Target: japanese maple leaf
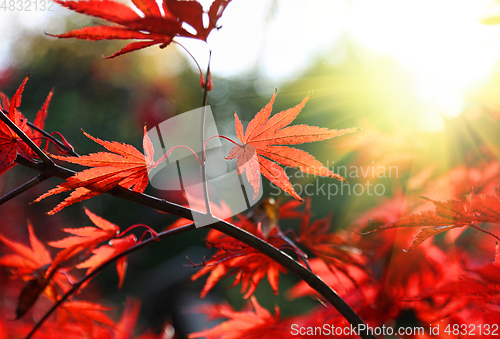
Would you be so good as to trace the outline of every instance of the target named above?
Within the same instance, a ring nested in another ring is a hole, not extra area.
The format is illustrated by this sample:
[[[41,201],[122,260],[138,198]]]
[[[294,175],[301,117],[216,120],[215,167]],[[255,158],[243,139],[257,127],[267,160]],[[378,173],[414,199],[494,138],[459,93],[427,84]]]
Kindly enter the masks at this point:
[[[96,246],[117,236],[119,232],[119,227],[103,218],[96,215],[86,208],[84,208],[86,214],[96,227],[90,226],[79,228],[65,228],[62,230],[75,236],[70,236],[57,241],[48,242],[49,246],[64,249],[58,253],[54,261],[54,264],[58,264],[83,251],[92,251]]]
[[[340,180],[346,180],[339,175],[334,173],[324,166],[310,154],[302,150],[286,146],[331,139],[344,134],[355,132],[359,128],[353,128],[338,130],[302,125],[288,126],[298,115],[309,99],[309,95],[299,104],[292,108],[278,113],[270,117],[273,104],[276,96],[276,91],[269,102],[249,123],[244,134],[241,121],[235,112],[235,122],[236,134],[242,145],[235,146],[231,149],[227,159],[233,159],[237,157],[237,170],[240,175],[245,173],[254,190],[254,199],[259,193],[259,172],[273,183],[298,200],[302,200],[293,188],[284,170],[278,164],[290,167],[295,167],[304,172],[310,174],[331,177]]]
[[[142,194],[147,186],[148,182],[148,171],[157,165],[153,162],[154,149],[144,126],[144,132],[143,145],[146,155],[143,154],[133,146],[117,142],[104,141],[93,137],[84,132],[86,136],[105,147],[109,152],[100,152],[78,157],[53,156],[54,158],[65,161],[92,167],[67,178],[67,181],[37,198],[34,202],[37,202],[49,196],[63,192],[74,190],[65,200],[46,214],[53,215],[65,207],[77,202],[82,201],[109,191],[116,186],[120,186]]]
[[[475,228],[491,235],[492,234],[474,225],[475,222],[500,223],[500,192],[497,188],[497,196],[481,195],[475,195],[472,193],[469,198],[463,201],[453,199],[445,202],[438,201],[427,198],[423,198],[432,202],[435,206],[435,211],[426,211],[411,214],[402,217],[392,223],[381,226],[374,230],[365,233],[371,233],[380,230],[409,227],[424,227],[415,237],[407,251],[412,250],[424,241],[433,236],[447,231],[453,229],[469,226]]]
[[[204,307],[204,311],[212,318],[227,318],[229,319],[211,329],[206,330],[189,334],[187,338],[198,338],[203,337],[213,339],[272,339],[293,337],[290,333],[290,325],[280,322],[280,311],[276,305],[274,316],[266,309],[259,304],[254,296],[251,296],[251,302],[254,310],[243,310],[239,312],[233,310],[230,306],[222,305],[216,305],[210,308]]]
[[[233,238],[217,232],[218,233],[209,233],[208,242],[218,250],[215,255],[203,263],[203,267],[190,278],[194,280],[209,273],[206,283],[200,294],[203,298],[218,281],[229,275],[235,275],[235,280],[231,288],[242,282],[241,290],[244,294],[243,298],[246,299],[252,295],[260,282],[266,276],[275,294],[278,294],[279,272],[287,272],[283,267],[265,255],[249,246]],[[282,238],[277,236],[278,229],[274,228],[266,238],[262,232],[261,224],[255,225],[244,218],[240,216],[241,222],[235,225],[240,227],[279,249],[290,247]]]
[[[31,160],[36,155],[21,138],[4,123],[0,121],[0,175],[15,165],[15,160],[18,155]],[[22,93],[25,85],[29,77],[29,74],[19,87],[10,101],[4,93],[0,92],[0,108],[9,118],[13,122],[29,137],[34,141],[36,145],[40,146],[42,141],[40,133],[31,129],[27,123],[28,121],[18,109],[21,104]],[[52,90],[46,100],[37,114],[33,125],[43,130],[48,107],[52,96]]]
[[[78,268],[88,268],[86,273],[87,275],[94,271],[96,267],[107,261],[116,255],[121,253],[137,244],[137,239],[134,234],[130,234],[125,237],[113,239],[109,241],[109,245],[104,245],[93,250],[90,258],[76,266]],[[119,283],[118,288],[122,288],[127,267],[127,257],[125,256],[118,259],[116,266],[119,277]]]
[[[208,12],[208,22],[206,28],[203,23],[203,17],[204,13],[202,5],[197,1],[187,0],[168,0],[162,1],[162,9],[155,0],[132,0],[133,4],[140,11],[140,15],[131,8],[119,2],[108,0],[68,1],[54,0],[59,4],[76,12],[99,18],[117,24],[112,26],[103,25],[78,29],[59,35],[50,35],[59,38],[72,38],[90,40],[128,40],[132,39],[140,41],[130,43],[119,51],[108,57],[110,58],[154,45],[158,45],[163,48],[169,45],[175,36],[194,38],[206,41],[209,34],[216,26],[218,21],[226,7],[231,0],[214,0]],[[192,33],[183,28],[183,23],[190,26],[196,31]]]

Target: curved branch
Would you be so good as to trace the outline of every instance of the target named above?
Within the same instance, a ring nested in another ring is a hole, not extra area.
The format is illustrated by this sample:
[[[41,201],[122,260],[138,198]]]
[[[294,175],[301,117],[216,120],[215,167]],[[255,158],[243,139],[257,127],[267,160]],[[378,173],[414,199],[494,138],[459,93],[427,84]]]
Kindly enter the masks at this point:
[[[50,140],[58,147],[66,151],[69,155],[77,157],[79,154],[75,152],[71,145],[67,145],[56,138],[55,137],[44,130],[36,126],[32,123],[28,121],[27,124],[29,126],[40,133],[45,137]],[[59,135],[65,142],[65,139],[61,134],[57,132],[52,132]]]

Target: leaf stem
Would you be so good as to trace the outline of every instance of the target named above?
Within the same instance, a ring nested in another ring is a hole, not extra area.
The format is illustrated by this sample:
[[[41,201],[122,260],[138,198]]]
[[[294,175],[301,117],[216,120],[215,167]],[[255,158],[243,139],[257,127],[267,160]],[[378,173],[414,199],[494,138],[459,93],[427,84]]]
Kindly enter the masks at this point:
[[[11,191],[0,198],[0,205],[1,205],[8,201],[24,192],[51,177],[53,176],[45,173],[41,173],[35,177],[31,179],[27,182]]]
[[[210,137],[205,141],[203,148],[204,153],[205,152],[207,143],[212,139],[217,137],[225,139],[238,146],[242,147],[244,146],[240,144],[225,136],[221,135],[214,135]]]
[[[47,167],[52,167],[55,165],[53,161],[19,128],[15,123],[11,121],[7,115],[5,114],[3,110],[0,110],[0,119],[26,143],[37,155],[43,162]]]
[[[192,150],[189,146],[183,145],[178,145],[172,147],[159,159],[153,164],[153,167],[155,167],[160,163],[170,156],[170,154],[174,149],[179,148],[185,148],[192,152],[196,159],[200,165],[201,166],[203,165],[203,161],[201,160],[200,159],[194,150]]]
[[[152,243],[168,237],[194,229],[195,229],[194,223],[174,229],[162,232],[157,234],[157,236],[146,240],[132,247],[125,251],[120,253],[98,266],[94,270],[74,284],[71,289],[66,292],[44,315],[36,324],[29,334],[25,338],[29,339],[52,313],[66,300],[79,289],[81,285],[99,273],[105,268],[119,259],[140,249]]]
[[[191,54],[187,48],[177,41],[176,40],[172,40],[172,42],[178,45],[188,53],[188,54],[195,63],[198,69],[200,76],[201,79],[203,79],[203,76],[201,68],[199,64],[192,54]]]
[[[201,138],[202,160],[201,170],[202,180],[203,193],[205,201],[206,209],[206,215],[212,216],[209,197],[208,192],[208,188],[206,172],[206,155],[204,147],[205,145],[205,121],[206,109],[208,94],[208,89],[210,77],[210,72],[211,50],[209,58],[203,91],[202,107],[201,122],[201,129],[200,134]]]
[[[150,227],[150,226],[143,224],[136,224],[131,226],[124,231],[120,232],[120,234],[116,237],[122,237],[128,232],[134,229],[139,227],[143,227],[147,229],[153,237],[157,237],[158,235],[159,234]]]
[[[494,234],[486,230],[481,228],[481,227],[476,226],[471,223],[470,226],[471,227],[487,234],[495,238],[499,241],[500,241],[500,238]]]

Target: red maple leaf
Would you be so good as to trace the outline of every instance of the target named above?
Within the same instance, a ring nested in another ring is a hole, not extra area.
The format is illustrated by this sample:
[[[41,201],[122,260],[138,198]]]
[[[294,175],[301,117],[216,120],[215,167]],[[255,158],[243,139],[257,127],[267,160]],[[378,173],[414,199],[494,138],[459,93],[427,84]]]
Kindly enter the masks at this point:
[[[107,26],[103,25],[78,29],[59,35],[50,35],[59,38],[72,38],[90,40],[128,40],[132,39],[140,41],[130,43],[119,51],[107,58],[112,58],[129,52],[160,44],[160,48],[164,48],[170,44],[175,36],[194,38],[205,41],[210,33],[216,26],[218,20],[231,0],[214,0],[208,12],[208,23],[206,28],[203,24],[203,17],[204,13],[202,5],[197,1],[187,0],[168,0],[162,1],[162,9],[155,0],[135,0],[131,1],[142,14],[136,13],[133,9],[121,3],[110,0],[67,1],[55,0],[59,4],[76,12],[99,18],[117,24],[113,26]],[[183,28],[183,23],[191,26],[196,32],[192,33]]]
[[[123,143],[104,141],[93,137],[84,132],[87,137],[100,144],[113,153],[107,152],[101,152],[79,157],[75,157],[53,156],[54,158],[65,161],[92,167],[67,178],[67,181],[37,198],[34,202],[37,202],[49,196],[63,192],[74,190],[66,199],[46,214],[53,215],[65,207],[77,202],[82,201],[109,191],[116,186],[120,186],[141,193],[144,191],[148,183],[148,171],[157,165],[153,162],[154,149],[144,126],[144,132],[143,145],[146,155],[143,154],[134,147]]]
[[[269,103],[249,122],[245,132],[236,112],[235,121],[236,134],[242,145],[235,146],[231,149],[227,159],[233,159],[237,157],[237,170],[240,175],[244,173],[254,189],[255,197],[257,197],[259,190],[259,172],[273,183],[298,200],[302,200],[293,188],[284,170],[277,163],[290,167],[295,167],[306,173],[334,178],[341,180],[345,179],[326,168],[310,154],[302,150],[282,145],[293,145],[330,139],[348,133],[356,132],[358,128],[335,130],[305,125],[288,126],[296,117],[309,99],[309,95],[299,104],[292,108],[278,113],[270,117],[273,104],[276,96],[275,92]]]
[[[0,121],[0,175],[15,165],[15,160],[18,155],[31,160],[36,155],[21,138],[4,123]],[[18,109],[21,104],[22,93],[25,85],[29,77],[29,74],[19,87],[10,101],[4,93],[0,92],[0,109],[8,114],[9,119],[14,123],[29,137],[34,141],[36,145],[40,146],[42,141],[40,133],[31,129],[27,123],[28,121]],[[51,90],[46,100],[37,114],[33,125],[43,130],[47,111],[53,93]]]
[[[75,236],[70,236],[57,241],[48,242],[49,246],[64,249],[58,253],[52,265],[56,265],[83,251],[92,251],[96,246],[117,236],[119,232],[119,227],[103,218],[96,215],[86,208],[84,208],[87,215],[94,224],[97,227],[89,226],[81,228],[65,228],[62,230]]]
[[[78,268],[88,268],[86,273],[87,275],[94,271],[95,268],[107,261],[116,255],[121,253],[137,244],[137,239],[134,234],[130,234],[123,238],[117,238],[109,241],[109,245],[104,245],[97,248],[92,251],[93,256],[76,266]],[[127,257],[125,256],[118,259],[116,266],[119,277],[119,283],[118,288],[122,288],[127,267]]]
[[[52,263],[52,259],[50,254],[43,243],[41,243],[34,233],[31,223],[28,223],[29,239],[31,248],[21,243],[13,241],[0,234],[0,240],[17,254],[8,254],[0,258],[0,266],[10,267],[12,270],[13,276],[25,280],[31,279],[36,271],[41,268]]]
[[[290,324],[285,324],[280,322],[280,311],[276,305],[274,316],[266,309],[259,304],[254,296],[251,296],[251,302],[254,310],[243,310],[239,312],[235,311],[229,305],[217,305],[210,307],[205,306],[202,310],[212,318],[227,318],[229,319],[211,329],[206,330],[189,334],[188,338],[198,338],[203,337],[213,339],[266,339],[289,338],[293,337],[290,333]]]
[[[235,275],[235,280],[231,288],[242,282],[241,291],[246,294],[242,297],[246,299],[252,295],[260,282],[266,276],[275,294],[278,294],[279,272],[287,272],[283,267],[259,251],[231,237],[225,235],[219,232],[211,232],[207,237],[207,242],[219,250],[209,260],[203,263],[204,267],[192,276],[192,280],[195,280],[201,276],[210,273],[205,285],[200,294],[201,298],[205,296],[218,281],[228,275]],[[260,222],[257,226],[240,216],[240,223],[235,223],[236,226],[240,227],[279,249],[291,247],[278,235],[278,229],[274,228],[266,238],[262,231]]]
[[[500,223],[500,189],[496,189],[497,196],[481,195],[476,195],[472,193],[468,198],[462,201],[458,200],[449,200],[445,202],[438,201],[427,198],[423,198],[432,202],[435,206],[435,211],[426,211],[411,214],[402,217],[392,223],[381,226],[374,230],[364,233],[365,234],[382,230],[411,227],[423,227],[415,237],[407,251],[412,250],[424,241],[433,236],[447,231],[453,229],[469,226],[475,228],[491,235],[492,234],[474,225],[474,223]]]

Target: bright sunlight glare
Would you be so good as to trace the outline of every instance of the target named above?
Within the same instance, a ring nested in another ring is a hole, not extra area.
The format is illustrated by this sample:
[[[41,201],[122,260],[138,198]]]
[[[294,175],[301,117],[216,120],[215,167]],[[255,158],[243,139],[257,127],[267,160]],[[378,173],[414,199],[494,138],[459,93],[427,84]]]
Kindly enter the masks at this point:
[[[412,1],[390,0],[359,0],[269,1],[258,0],[250,5],[242,1],[233,1],[222,21],[223,29],[214,33],[209,42],[213,52],[212,71],[225,77],[236,76],[249,71],[260,70],[262,75],[273,88],[281,82],[290,81],[304,73],[315,62],[319,55],[328,55],[347,35],[347,41],[371,50],[377,54],[388,56],[413,74],[413,90],[415,98],[425,108],[419,112],[426,130],[433,131],[443,129],[443,118],[455,117],[461,114],[466,106],[467,95],[487,81],[500,54],[500,32],[498,27],[481,24],[479,20],[485,13],[490,0],[426,0]],[[206,59],[207,49],[192,41],[186,41],[187,47],[200,59]]]
[[[415,80],[414,89],[416,97],[425,104],[429,104],[429,109],[423,112],[429,130],[440,129],[442,116],[455,117],[462,113],[467,93],[485,82],[498,59],[499,49],[498,29],[479,23],[478,19],[482,16],[489,1],[479,0],[469,1],[439,0],[402,1],[398,0],[357,0],[352,3],[349,32],[353,40],[379,53],[386,54],[393,57],[414,74]]]
[[[478,21],[486,12],[491,0],[309,0],[235,0],[230,3],[221,21],[222,29],[213,32],[208,40],[212,55],[211,68],[214,75],[224,77],[259,76],[258,92],[267,93],[283,83],[292,81],[307,73],[309,68],[331,56],[337,47],[347,42],[378,55],[386,56],[409,71],[413,76],[414,99],[426,108],[418,111],[427,130],[439,130],[443,125],[443,119],[460,115],[466,107],[468,95],[487,81],[500,55],[500,25],[490,26],[482,24]],[[32,20],[30,13],[3,13],[0,22],[0,71],[16,61],[12,53],[12,46],[20,40],[19,30],[11,28],[14,22],[29,31],[64,32],[64,17],[71,12],[58,8],[53,12],[46,12],[37,20]],[[205,69],[208,61],[208,49],[203,42],[190,39],[179,39]],[[211,0],[201,0],[205,9],[210,8]],[[72,14],[71,21],[80,18],[79,14]],[[131,5],[131,0],[121,0]],[[378,70],[378,77],[385,70]],[[197,69],[190,60],[192,69]],[[395,71],[387,69],[388,74]],[[408,100],[403,98],[393,100]]]

